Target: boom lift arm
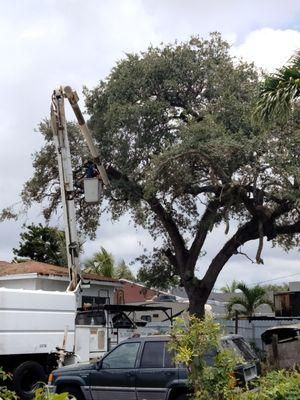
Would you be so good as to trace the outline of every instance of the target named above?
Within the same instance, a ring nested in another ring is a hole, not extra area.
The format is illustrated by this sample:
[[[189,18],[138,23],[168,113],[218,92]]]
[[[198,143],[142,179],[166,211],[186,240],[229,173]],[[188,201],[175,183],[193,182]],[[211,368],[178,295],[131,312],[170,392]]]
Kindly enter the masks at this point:
[[[70,281],[68,291],[75,291],[79,286],[81,282],[81,273],[79,256],[80,250],[78,239],[76,223],[76,214],[74,198],[74,188],[70,148],[69,144],[64,100],[67,98],[72,107],[76,117],[82,134],[86,142],[92,157],[93,161],[97,167],[102,181],[105,186],[109,188],[109,181],[98,151],[94,143],[90,132],[78,104],[79,97],[76,92],[69,86],[62,86],[54,90],[52,97],[51,112],[51,124],[58,163],[60,185],[63,208],[68,265]]]

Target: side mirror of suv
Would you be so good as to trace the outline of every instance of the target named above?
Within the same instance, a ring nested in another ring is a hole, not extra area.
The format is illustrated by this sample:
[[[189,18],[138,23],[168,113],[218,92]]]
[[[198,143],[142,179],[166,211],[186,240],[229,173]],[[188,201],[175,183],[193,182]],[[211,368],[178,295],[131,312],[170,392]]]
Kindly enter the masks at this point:
[[[102,359],[96,362],[96,370],[100,370],[102,367]]]

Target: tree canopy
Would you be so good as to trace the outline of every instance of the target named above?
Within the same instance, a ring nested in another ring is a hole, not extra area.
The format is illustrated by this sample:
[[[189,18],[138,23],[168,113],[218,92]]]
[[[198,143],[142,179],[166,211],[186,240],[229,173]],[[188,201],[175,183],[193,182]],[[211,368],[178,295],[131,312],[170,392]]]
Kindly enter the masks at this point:
[[[151,255],[146,253],[138,257],[136,261],[141,263],[142,265],[138,272],[137,277],[137,281],[142,283],[151,288],[153,287],[162,290],[167,290],[175,287],[179,285],[180,281],[178,275],[178,273],[170,263],[166,255],[158,249],[154,249]]]
[[[115,220],[125,213],[138,225],[150,231],[154,239],[160,239],[150,260],[163,259],[162,272],[168,271],[178,276],[190,299],[190,310],[197,315],[204,315],[204,305],[222,268],[231,257],[239,253],[242,245],[251,240],[259,239],[256,261],[261,264],[263,239],[276,240],[288,248],[298,243],[300,227],[298,203],[299,193],[299,151],[300,138],[298,129],[300,114],[298,109],[285,124],[276,124],[267,130],[252,118],[258,95],[258,77],[254,66],[231,58],[228,44],[217,34],[212,34],[208,40],[193,38],[187,42],[151,47],[143,54],[129,54],[114,67],[109,76],[93,89],[85,91],[90,126],[104,159],[111,186],[103,198],[102,207],[107,206]],[[59,189],[57,185],[57,168],[53,158],[53,148],[48,123],[42,122],[40,129],[46,140],[46,145],[34,157],[34,176],[24,185],[23,198],[29,205],[32,201],[48,201],[45,216],[49,216],[59,205]],[[197,261],[207,238],[223,222],[225,233],[230,235],[224,245],[216,245],[215,254],[207,265],[199,262],[198,269],[203,276],[200,280],[195,273]],[[79,222],[84,231],[93,235],[97,226],[100,207],[82,204],[82,191],[78,172],[77,177]],[[79,172],[85,156],[80,136],[76,137],[76,129],[71,123],[71,147],[75,169]]]
[[[19,247],[12,250],[16,257],[15,259],[18,260],[18,257],[28,258],[37,261],[65,267],[67,266],[67,259],[65,237],[64,232],[52,227],[44,226],[41,224],[36,225],[33,224],[24,226],[25,230],[20,235]]]

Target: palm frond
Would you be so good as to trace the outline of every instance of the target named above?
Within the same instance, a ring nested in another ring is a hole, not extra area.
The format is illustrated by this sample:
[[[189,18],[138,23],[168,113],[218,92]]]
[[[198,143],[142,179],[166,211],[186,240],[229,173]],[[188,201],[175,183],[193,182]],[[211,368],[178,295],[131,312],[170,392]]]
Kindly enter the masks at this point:
[[[242,306],[242,310],[238,310],[240,314],[245,315],[249,317],[254,315],[256,310],[259,305],[266,304],[272,306],[271,301],[266,298],[266,290],[264,287],[257,285],[253,287],[248,287],[245,283],[241,282],[236,286],[241,292],[241,296],[235,296],[231,298],[227,306],[227,310],[229,314],[233,311],[234,306]]]
[[[234,308],[234,306],[241,306],[244,308],[240,310],[238,310],[240,314],[248,315],[249,311],[249,305],[245,299],[241,297],[232,297],[229,302],[227,306],[227,310],[230,315]]]
[[[281,68],[275,73],[266,78],[260,89],[260,98],[257,105],[256,113],[266,120],[270,120],[270,117],[276,113],[279,116],[284,116],[288,114],[291,109],[293,103],[300,95],[300,52],[298,52],[290,61],[288,65]]]
[[[274,305],[272,301],[266,298],[262,298],[258,300],[257,301],[255,304],[255,308],[257,308],[261,305],[268,305],[273,311],[274,309]]]

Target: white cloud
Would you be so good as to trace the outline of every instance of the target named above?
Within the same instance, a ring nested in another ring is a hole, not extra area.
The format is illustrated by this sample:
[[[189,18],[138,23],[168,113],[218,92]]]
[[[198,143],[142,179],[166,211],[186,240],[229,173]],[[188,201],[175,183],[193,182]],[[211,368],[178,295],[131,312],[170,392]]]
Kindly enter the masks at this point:
[[[285,64],[296,51],[300,49],[300,31],[288,29],[283,30],[268,28],[263,28],[249,33],[245,38],[244,42],[237,46],[233,46],[232,51],[233,54],[244,59],[249,62],[253,62],[258,66],[269,72],[271,72]]]

